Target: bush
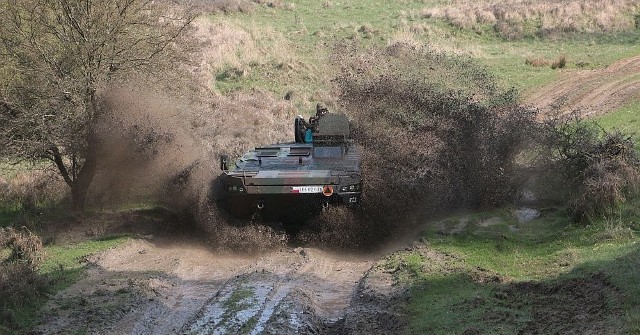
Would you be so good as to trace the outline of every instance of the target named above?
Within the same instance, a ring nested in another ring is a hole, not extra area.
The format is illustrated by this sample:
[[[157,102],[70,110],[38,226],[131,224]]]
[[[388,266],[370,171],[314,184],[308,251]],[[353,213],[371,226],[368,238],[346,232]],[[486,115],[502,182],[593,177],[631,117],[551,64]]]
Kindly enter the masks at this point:
[[[555,121],[551,123],[546,141],[549,152],[550,161],[557,171],[561,171],[566,183],[565,199],[569,210],[576,222],[587,222],[595,218],[613,214],[613,211],[637,193],[640,186],[640,160],[632,139],[619,132],[608,133],[594,123],[589,123],[578,119]]]
[[[566,56],[562,55],[564,56],[561,56],[555,61],[551,64],[551,68],[554,69],[561,69],[566,67]]]
[[[6,264],[17,263],[26,264],[36,269],[39,264],[40,264],[42,255],[42,243],[39,237],[30,233],[28,230],[18,231],[13,228],[10,227],[6,228],[0,228],[0,249],[8,248],[12,253],[2,262]]]
[[[337,81],[340,91],[339,102],[353,119],[353,136],[364,149],[363,175],[365,179],[362,214],[376,221],[383,220],[404,224],[425,215],[431,215],[449,210],[485,208],[496,206],[512,200],[516,189],[514,182],[517,169],[515,157],[527,144],[529,133],[535,129],[534,112],[517,105],[515,92],[499,90],[492,77],[480,67],[468,59],[445,55],[397,43],[385,49],[358,53],[341,63],[346,65]]]
[[[47,283],[36,271],[42,260],[43,249],[40,238],[25,229],[21,231],[11,228],[0,228],[0,255],[9,254],[4,259],[0,259],[0,309],[1,313],[0,318],[1,324],[8,329],[20,329],[20,321],[15,314],[19,307],[36,305],[39,298],[45,294],[48,288]]]
[[[544,67],[548,65],[550,63],[546,59],[537,57],[538,58],[526,58],[525,63],[527,65],[529,65],[535,67]]]

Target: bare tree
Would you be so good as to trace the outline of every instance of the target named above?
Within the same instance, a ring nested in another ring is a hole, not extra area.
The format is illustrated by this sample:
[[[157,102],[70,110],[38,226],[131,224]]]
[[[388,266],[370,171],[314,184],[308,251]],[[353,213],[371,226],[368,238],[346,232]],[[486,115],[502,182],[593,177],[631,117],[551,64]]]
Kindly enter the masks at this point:
[[[161,6],[157,1],[149,0],[0,0],[0,102],[0,156],[16,159],[40,160],[47,159],[54,163],[71,190],[74,210],[83,210],[88,189],[96,172],[100,142],[95,134],[103,112],[99,95],[111,85],[125,81],[134,76],[149,78],[166,77],[167,73],[174,73],[190,60],[181,47],[183,39],[194,18],[192,14],[182,8]]]

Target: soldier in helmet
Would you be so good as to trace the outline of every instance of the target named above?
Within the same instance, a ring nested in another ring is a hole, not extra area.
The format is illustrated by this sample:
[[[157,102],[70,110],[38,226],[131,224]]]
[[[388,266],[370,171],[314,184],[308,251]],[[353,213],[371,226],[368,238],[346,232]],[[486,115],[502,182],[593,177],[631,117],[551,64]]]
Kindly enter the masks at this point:
[[[322,103],[317,103],[316,108],[316,117],[320,117],[328,113],[328,108]]]
[[[315,116],[310,117],[309,122],[309,124],[313,127],[318,121],[321,117],[328,113],[328,110],[326,106],[322,103],[317,103],[316,108],[316,112]]]
[[[317,103],[316,108],[316,112],[315,116],[310,117],[308,123],[304,122],[305,129],[304,136],[304,141],[307,143],[311,143],[313,140],[313,133],[318,124],[320,118],[328,113],[328,108],[322,103]]]

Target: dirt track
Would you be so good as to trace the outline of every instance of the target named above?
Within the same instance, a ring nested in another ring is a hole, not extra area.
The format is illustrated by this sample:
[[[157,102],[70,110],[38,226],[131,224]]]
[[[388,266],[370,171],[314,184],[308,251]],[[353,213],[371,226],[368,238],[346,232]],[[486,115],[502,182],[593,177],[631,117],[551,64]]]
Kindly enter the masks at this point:
[[[318,249],[286,247],[254,257],[241,257],[215,254],[202,247],[169,241],[163,238],[153,238],[148,240],[134,240],[126,245],[94,256],[87,260],[90,269],[88,277],[55,296],[45,307],[45,323],[38,327],[37,331],[44,334],[80,333],[103,334],[282,334],[290,333],[321,334],[368,334],[397,332],[402,325],[402,316],[395,312],[393,301],[402,296],[403,292],[395,290],[391,277],[373,267],[375,260],[329,254]]]
[[[557,110],[561,114],[567,114],[578,110],[583,116],[600,115],[624,106],[635,100],[640,99],[640,56],[630,58],[621,60],[603,69],[568,71],[562,74],[560,79],[532,93],[526,98],[525,103],[540,108],[543,116],[549,115]]]

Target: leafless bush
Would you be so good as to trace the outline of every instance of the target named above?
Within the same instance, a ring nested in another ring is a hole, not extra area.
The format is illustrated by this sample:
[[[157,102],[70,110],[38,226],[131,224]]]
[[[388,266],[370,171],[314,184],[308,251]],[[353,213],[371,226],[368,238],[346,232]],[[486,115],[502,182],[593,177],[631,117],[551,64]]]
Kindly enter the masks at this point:
[[[521,39],[525,36],[524,32],[524,28],[522,22],[504,21],[498,21],[494,26],[494,27],[497,34],[508,40],[516,40]]]
[[[357,53],[346,61],[342,76],[337,79],[340,90],[340,103],[353,119],[354,137],[364,147],[365,155],[363,173],[365,180],[363,215],[369,220],[397,223],[411,221],[426,214],[433,214],[450,209],[492,207],[511,200],[514,193],[513,179],[516,168],[514,157],[525,145],[529,132],[535,128],[534,113],[516,105],[514,92],[502,92],[495,85],[491,76],[471,61],[405,45],[391,45],[388,49]]]
[[[554,69],[561,69],[566,67],[566,56],[564,55],[562,55],[555,61],[551,64],[551,68]]]
[[[604,131],[596,125],[579,120],[562,120],[552,123],[546,140],[550,153],[548,154],[554,169],[561,172],[565,179],[565,197],[569,210],[575,221],[584,222],[605,215],[611,216],[614,210],[627,201],[629,197],[636,195],[640,187],[640,160],[631,138],[618,132],[610,133]]]
[[[17,328],[18,316],[13,314],[15,307],[35,304],[38,298],[44,295],[47,289],[47,282],[37,274],[37,268],[41,263],[43,250],[40,239],[26,230],[18,230],[11,228],[0,228],[0,255],[5,255],[4,250],[9,250],[8,255],[5,259],[0,258],[0,323],[9,329]]]
[[[9,227],[7,228],[0,228],[0,249],[8,248],[10,250],[10,254],[3,262],[4,264],[11,263],[19,263],[31,265],[35,270],[38,267],[42,259],[43,248],[40,238],[25,229],[19,230]]]

